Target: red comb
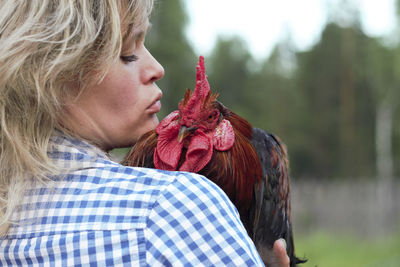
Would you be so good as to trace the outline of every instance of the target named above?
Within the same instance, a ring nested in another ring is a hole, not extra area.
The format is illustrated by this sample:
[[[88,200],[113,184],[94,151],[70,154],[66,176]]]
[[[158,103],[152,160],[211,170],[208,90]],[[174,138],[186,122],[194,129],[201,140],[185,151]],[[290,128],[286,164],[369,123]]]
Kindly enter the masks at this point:
[[[207,75],[206,77],[205,70],[204,57],[200,55],[198,64],[196,68],[197,69],[196,78],[196,88],[194,94],[194,95],[198,95],[199,97],[204,98],[206,97],[210,90],[210,88],[209,84],[207,80]]]
[[[198,64],[196,68],[197,69],[196,76],[196,86],[194,91],[193,94],[185,107],[186,111],[192,110],[192,111],[196,109],[196,107],[200,107],[200,103],[201,103],[205,100],[207,96],[210,91],[210,88],[205,71],[204,57],[200,55]]]

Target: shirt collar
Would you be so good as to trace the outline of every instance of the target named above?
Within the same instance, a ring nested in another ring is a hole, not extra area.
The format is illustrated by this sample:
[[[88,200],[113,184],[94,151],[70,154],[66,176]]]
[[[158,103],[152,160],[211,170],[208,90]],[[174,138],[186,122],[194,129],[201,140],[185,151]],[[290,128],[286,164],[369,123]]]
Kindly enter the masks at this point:
[[[110,156],[105,152],[96,146],[86,141],[66,134],[58,130],[56,130],[53,135],[50,139],[48,153],[51,158],[55,159],[59,159],[61,157],[64,161],[66,154],[71,155],[75,155],[79,154],[83,156],[88,159],[96,161],[99,159],[110,160]]]

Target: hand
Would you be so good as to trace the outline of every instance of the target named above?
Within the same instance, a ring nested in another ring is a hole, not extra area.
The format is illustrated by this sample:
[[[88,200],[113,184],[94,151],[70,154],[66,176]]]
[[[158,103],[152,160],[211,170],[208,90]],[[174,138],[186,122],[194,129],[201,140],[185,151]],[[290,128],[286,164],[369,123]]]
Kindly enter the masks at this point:
[[[286,249],[286,243],[284,239],[279,239],[277,240],[276,240],[272,249],[272,250],[266,248],[260,251],[259,249],[259,252],[261,257],[266,267],[289,267],[290,265],[290,259],[287,254]]]
[[[289,267],[290,263],[290,260],[287,254],[286,249],[286,243],[284,239],[279,239],[275,241],[272,253],[272,257],[269,261],[270,263],[268,267]]]

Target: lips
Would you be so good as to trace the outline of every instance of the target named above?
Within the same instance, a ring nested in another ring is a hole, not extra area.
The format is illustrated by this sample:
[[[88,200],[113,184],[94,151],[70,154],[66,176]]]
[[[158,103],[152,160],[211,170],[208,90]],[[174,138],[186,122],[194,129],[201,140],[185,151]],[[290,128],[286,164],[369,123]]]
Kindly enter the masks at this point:
[[[163,94],[159,94],[157,97],[147,109],[150,113],[158,113],[161,109],[161,100],[160,102],[162,95]]]

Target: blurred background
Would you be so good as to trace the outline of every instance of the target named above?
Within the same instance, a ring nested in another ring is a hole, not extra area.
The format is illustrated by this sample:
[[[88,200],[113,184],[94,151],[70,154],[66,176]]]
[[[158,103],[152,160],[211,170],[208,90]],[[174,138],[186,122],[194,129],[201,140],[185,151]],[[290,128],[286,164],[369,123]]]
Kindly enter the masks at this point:
[[[297,256],[305,256],[310,260],[305,266],[400,266],[400,37],[400,0],[308,0],[304,1],[240,0],[158,0],[151,18],[153,26],[147,40],[147,47],[165,68],[166,75],[158,84],[164,91],[162,117],[175,109],[186,88],[194,88],[196,63],[200,54],[205,56],[207,74],[213,91],[221,93],[219,99],[232,110],[250,121],[253,125],[278,135],[287,145],[290,158],[292,182],[292,205]]]

